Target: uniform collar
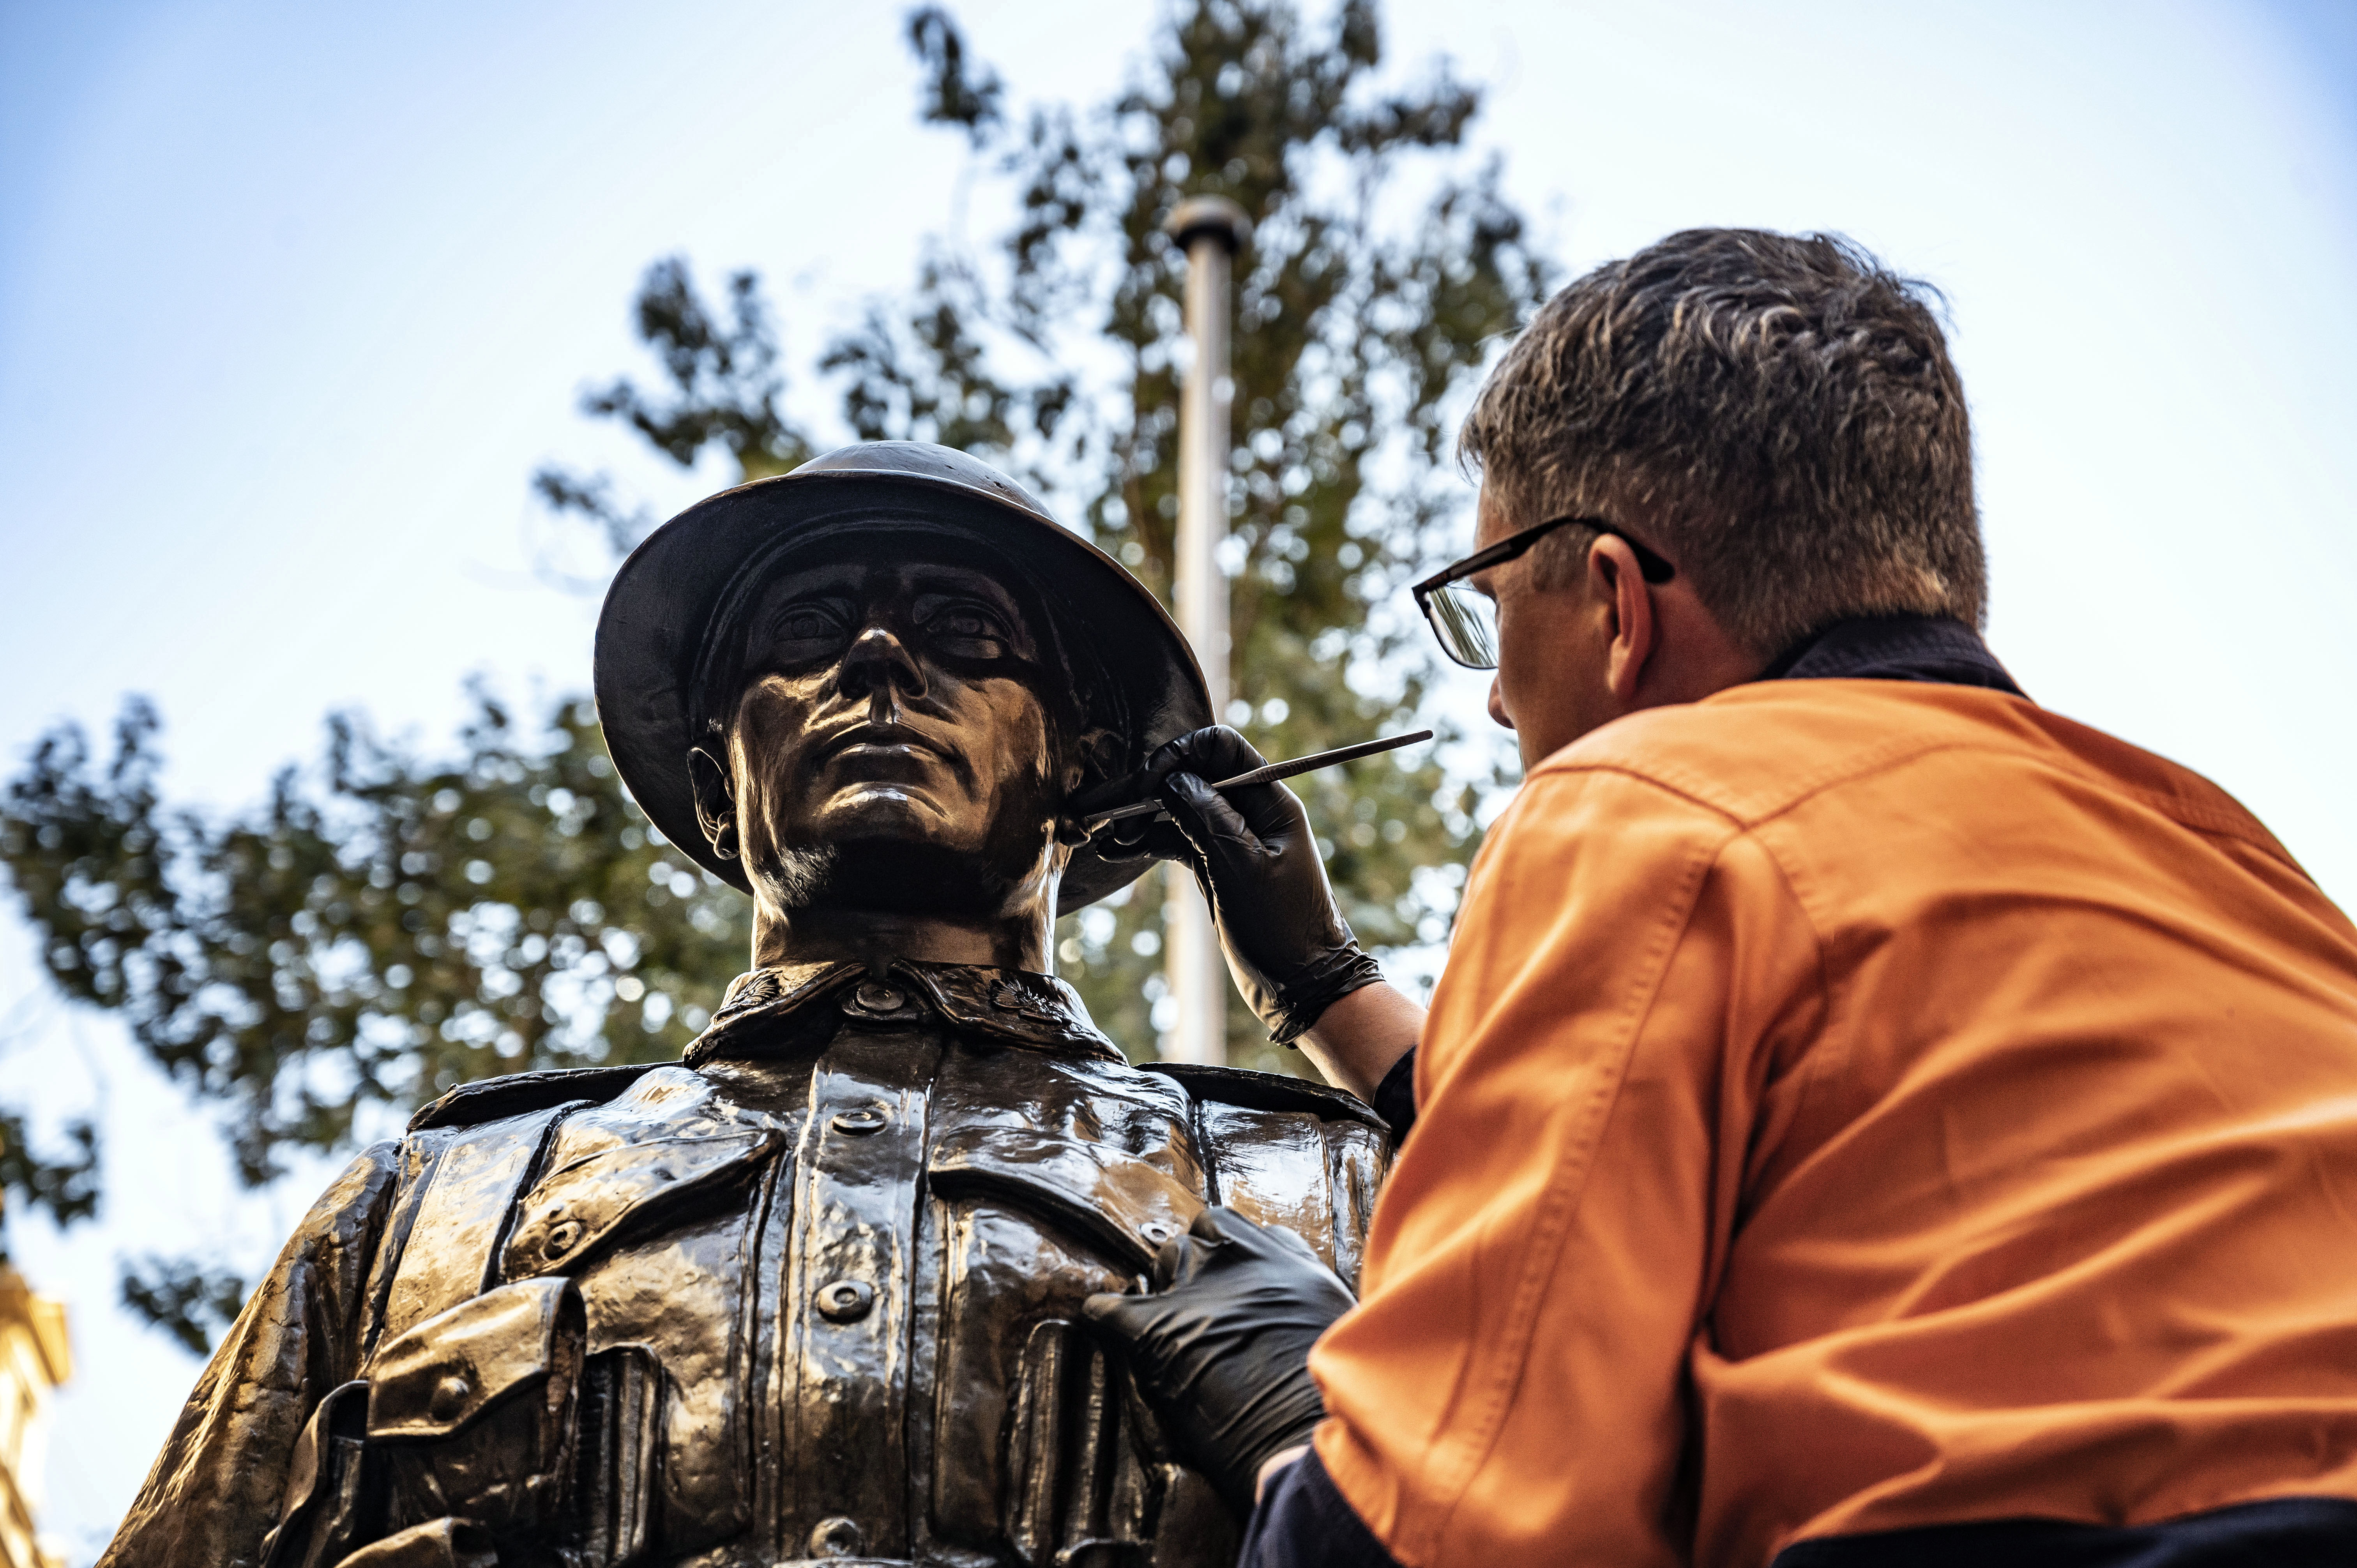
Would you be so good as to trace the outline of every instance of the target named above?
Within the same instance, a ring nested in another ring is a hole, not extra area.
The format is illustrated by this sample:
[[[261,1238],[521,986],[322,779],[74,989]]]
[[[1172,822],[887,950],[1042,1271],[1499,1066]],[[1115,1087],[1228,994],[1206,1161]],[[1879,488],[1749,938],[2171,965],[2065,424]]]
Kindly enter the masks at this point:
[[[844,1019],[881,1023],[939,1018],[963,1033],[977,1034],[1006,1045],[1125,1060],[1116,1047],[1094,1026],[1079,994],[1060,978],[1016,969],[899,960],[879,970],[851,961],[765,966],[732,981],[710,1026],[688,1047],[684,1060],[692,1067],[715,1058],[772,1054],[829,1038]]]

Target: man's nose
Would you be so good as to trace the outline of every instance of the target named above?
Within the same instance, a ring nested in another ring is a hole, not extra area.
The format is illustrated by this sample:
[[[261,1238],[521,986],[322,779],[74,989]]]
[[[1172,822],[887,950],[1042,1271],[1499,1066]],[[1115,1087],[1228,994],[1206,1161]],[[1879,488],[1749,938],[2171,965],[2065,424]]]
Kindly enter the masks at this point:
[[[1501,678],[1493,675],[1487,703],[1488,712],[1494,723],[1512,731],[1515,726],[1512,719],[1506,708],[1502,693]]]
[[[854,698],[897,693],[909,697],[921,697],[926,686],[922,667],[898,636],[888,626],[872,622],[856,637],[841,666],[844,693]]]

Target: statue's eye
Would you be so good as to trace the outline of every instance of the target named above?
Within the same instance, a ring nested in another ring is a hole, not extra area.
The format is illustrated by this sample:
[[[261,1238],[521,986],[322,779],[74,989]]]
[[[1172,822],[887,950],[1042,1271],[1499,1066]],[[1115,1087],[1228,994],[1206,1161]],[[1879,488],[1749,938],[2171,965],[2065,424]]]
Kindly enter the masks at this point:
[[[847,620],[835,607],[823,602],[808,601],[785,607],[770,623],[770,640],[777,655],[788,660],[819,657],[841,648],[847,639]]]
[[[1004,620],[989,607],[971,601],[953,600],[935,605],[920,604],[922,633],[938,650],[952,657],[987,660],[1006,658],[1015,651],[1015,639]]]

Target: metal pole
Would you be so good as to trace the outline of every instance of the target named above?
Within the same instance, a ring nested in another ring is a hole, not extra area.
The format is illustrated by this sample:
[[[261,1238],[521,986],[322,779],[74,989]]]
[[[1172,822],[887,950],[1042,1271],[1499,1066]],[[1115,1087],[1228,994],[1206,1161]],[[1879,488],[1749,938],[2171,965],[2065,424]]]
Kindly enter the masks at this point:
[[[1175,554],[1176,617],[1203,668],[1215,716],[1223,718],[1229,699],[1228,586],[1217,557],[1227,532],[1227,494],[1232,389],[1230,367],[1231,261],[1249,228],[1243,210],[1222,197],[1197,197],[1181,203],[1169,216],[1165,231],[1189,257],[1184,321],[1195,352],[1182,381],[1179,435],[1179,513]],[[1208,909],[1185,867],[1169,866],[1165,914],[1168,983],[1178,1007],[1175,1024],[1161,1047],[1167,1059],[1215,1064],[1225,1062],[1225,1021],[1229,980]]]

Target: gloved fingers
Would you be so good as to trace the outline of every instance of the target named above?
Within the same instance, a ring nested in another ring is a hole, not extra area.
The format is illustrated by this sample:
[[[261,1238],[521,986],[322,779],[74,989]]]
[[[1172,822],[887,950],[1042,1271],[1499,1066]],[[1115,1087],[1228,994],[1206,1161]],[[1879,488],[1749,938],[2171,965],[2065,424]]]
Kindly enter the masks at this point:
[[[1329,1267],[1308,1240],[1297,1232],[1283,1227],[1259,1227],[1260,1235],[1267,1245],[1293,1254],[1297,1261],[1313,1264],[1323,1272]]]
[[[1087,1326],[1140,1355],[1155,1356],[1157,1342],[1167,1336],[1174,1320],[1173,1305],[1164,1286],[1144,1294],[1124,1293],[1095,1293],[1083,1299],[1081,1317]],[[1185,1315],[1182,1305],[1175,1319],[1183,1323]]]
[[[1211,783],[1257,769],[1266,763],[1261,753],[1233,729],[1222,725],[1193,731],[1157,749],[1140,773],[1147,791],[1160,793],[1165,780],[1177,773],[1190,773]],[[1308,816],[1297,797],[1281,783],[1243,788],[1226,797],[1259,838],[1308,831]]]
[[[1282,781],[1241,788],[1223,794],[1259,840],[1275,844],[1298,837],[1307,843],[1311,837],[1306,809],[1295,792]]]
[[[1310,1264],[1321,1273],[1331,1272],[1307,1240],[1286,1227],[1259,1224],[1232,1208],[1213,1206],[1201,1211],[1190,1227],[1189,1236],[1202,1239],[1197,1244],[1232,1247],[1242,1255],[1256,1258],[1284,1257],[1288,1262]]]
[[[1134,803],[1148,797],[1152,789],[1143,768],[1117,778],[1102,781],[1080,791],[1068,800],[1065,810],[1077,819],[1083,820],[1095,811]]]
[[[1167,1290],[1178,1281],[1191,1274],[1189,1264],[1198,1262],[1189,1256],[1189,1237],[1182,1233],[1168,1240],[1157,1249],[1149,1268],[1148,1283],[1156,1291]]]
[[[1251,853],[1261,850],[1259,839],[1232,802],[1197,774],[1183,772],[1167,775],[1157,790],[1171,821],[1177,824],[1200,855],[1216,870],[1222,861],[1232,859],[1238,847]]]
[[[1191,862],[1197,854],[1184,832],[1167,816],[1128,818],[1103,825],[1092,835],[1091,843],[1103,858],[1112,861],[1127,861],[1144,858]]]
[[[1202,1242],[1216,1243],[1243,1241],[1247,1243],[1270,1233],[1270,1229],[1252,1220],[1237,1209],[1225,1206],[1212,1205],[1200,1209],[1189,1224],[1188,1235]]]
[[[1081,1317],[1087,1327],[1130,1358],[1153,1357],[1153,1345],[1157,1330],[1164,1327],[1168,1306],[1157,1294],[1099,1293],[1083,1299]]]
[[[1199,1212],[1184,1239],[1203,1254],[1206,1262],[1222,1251],[1239,1262],[1272,1262],[1296,1270],[1307,1268],[1339,1293],[1345,1303],[1355,1302],[1355,1296],[1308,1240],[1287,1227],[1259,1224],[1232,1208],[1212,1205]]]
[[[1189,772],[1213,781],[1249,772],[1266,764],[1260,753],[1234,729],[1224,725],[1213,725],[1189,732],[1156,749],[1141,770],[1144,794],[1156,791],[1164,779],[1176,772]]]
[[[1082,1306],[1082,1318],[1092,1325],[1107,1329],[1124,1339],[1135,1338],[1131,1320],[1135,1316],[1134,1306],[1146,1301],[1146,1297],[1118,1293],[1097,1293],[1085,1297]]]
[[[1066,809],[1082,822],[1092,811],[1157,798],[1168,811],[1171,800],[1164,782],[1177,773],[1215,781],[1265,766],[1265,758],[1239,734],[1230,727],[1214,725],[1194,731],[1163,745],[1138,771],[1081,792]],[[1140,817],[1106,824],[1091,840],[1103,857],[1119,862],[1145,858],[1187,861],[1194,836],[1162,818]],[[1227,810],[1220,825],[1230,829],[1256,814],[1280,829],[1297,817],[1307,823],[1290,792],[1265,786],[1238,793],[1246,798],[1244,816]]]
[[[1198,1235],[1189,1230],[1168,1240],[1156,1253],[1149,1279],[1155,1292],[1165,1292],[1190,1282],[1213,1264],[1223,1243],[1217,1236],[1205,1237]]]

